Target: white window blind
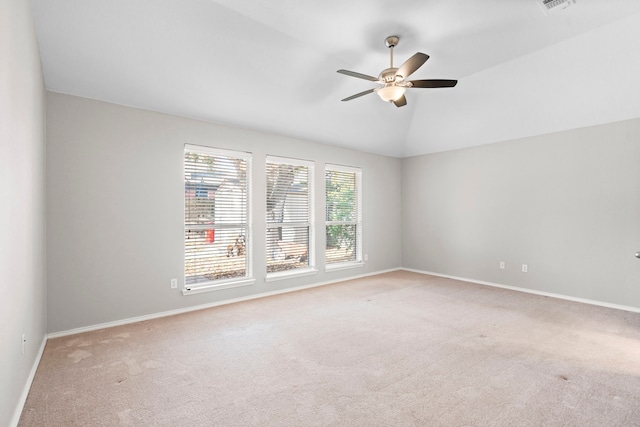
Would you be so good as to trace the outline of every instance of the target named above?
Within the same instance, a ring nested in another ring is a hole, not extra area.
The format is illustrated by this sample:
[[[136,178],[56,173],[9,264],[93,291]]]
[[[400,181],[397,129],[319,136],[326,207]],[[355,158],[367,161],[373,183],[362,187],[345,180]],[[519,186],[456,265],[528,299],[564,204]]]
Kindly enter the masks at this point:
[[[250,263],[250,184],[251,156],[247,153],[213,149],[206,147],[186,145],[184,161],[185,203],[185,290],[249,278],[251,274]]]
[[[325,253],[327,267],[338,266],[350,263],[361,262],[362,245],[361,188],[361,169],[327,164],[325,170],[326,206],[326,249]]]
[[[313,235],[313,198],[312,194],[313,162],[269,156],[266,163],[267,187],[266,210],[267,274],[289,271],[297,271],[313,267],[312,247]]]

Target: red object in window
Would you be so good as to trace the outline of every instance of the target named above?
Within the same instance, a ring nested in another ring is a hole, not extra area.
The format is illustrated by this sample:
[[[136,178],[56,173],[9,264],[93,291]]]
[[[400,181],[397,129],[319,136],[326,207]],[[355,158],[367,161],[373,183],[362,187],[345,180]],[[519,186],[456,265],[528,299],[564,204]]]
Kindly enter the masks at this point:
[[[207,229],[206,232],[206,243],[209,244],[214,243],[215,239],[215,230],[213,229]]]

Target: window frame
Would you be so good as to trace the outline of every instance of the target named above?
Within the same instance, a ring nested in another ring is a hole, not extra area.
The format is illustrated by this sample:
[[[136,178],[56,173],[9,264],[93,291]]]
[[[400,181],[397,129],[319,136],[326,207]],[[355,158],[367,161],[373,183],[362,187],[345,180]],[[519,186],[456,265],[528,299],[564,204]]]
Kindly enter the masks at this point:
[[[308,266],[303,268],[298,268],[276,272],[265,272],[265,282],[268,282],[285,279],[316,274],[317,272],[316,266],[315,235],[315,162],[309,160],[305,160],[271,155],[267,155],[265,162],[265,175],[266,175],[269,163],[305,167],[307,168],[307,188],[308,218],[308,222],[298,222],[282,223],[270,222],[268,218],[268,211],[266,206],[267,200],[265,196],[265,244],[268,245],[268,235],[270,224],[283,224],[278,227],[289,228],[309,226],[308,245],[307,252]],[[265,256],[265,262],[268,262],[269,251],[266,247]],[[267,179],[265,179],[265,186],[267,183]]]
[[[252,178],[252,153],[234,150],[223,149],[197,145],[185,144],[182,157],[183,173],[183,180],[185,175],[187,153],[192,153],[214,157],[218,156],[235,159],[240,159],[246,161],[246,184],[245,188],[247,195],[246,212],[244,213],[247,223],[211,225],[194,226],[186,221],[187,202],[186,187],[183,191],[183,213],[183,225],[185,232],[189,228],[203,229],[210,228],[216,230],[228,228],[242,228],[246,230],[244,250],[245,262],[245,275],[241,277],[208,280],[200,283],[187,283],[186,269],[187,257],[187,248],[184,239],[183,256],[183,280],[184,286],[182,291],[183,295],[187,295],[251,285],[256,281],[253,275],[253,231],[252,208],[253,203]]]
[[[342,262],[329,263],[327,257],[327,246],[325,241],[325,271],[333,271],[360,267],[364,266],[363,255],[363,242],[362,199],[362,168],[349,166],[325,163],[325,174],[325,237],[327,232],[327,228],[332,225],[355,225],[356,229],[355,236],[355,259]],[[327,198],[326,175],[328,171],[333,171],[345,173],[353,173],[355,181],[355,191],[356,195],[355,206],[356,210],[353,221],[331,221],[327,220],[327,212],[328,200]]]

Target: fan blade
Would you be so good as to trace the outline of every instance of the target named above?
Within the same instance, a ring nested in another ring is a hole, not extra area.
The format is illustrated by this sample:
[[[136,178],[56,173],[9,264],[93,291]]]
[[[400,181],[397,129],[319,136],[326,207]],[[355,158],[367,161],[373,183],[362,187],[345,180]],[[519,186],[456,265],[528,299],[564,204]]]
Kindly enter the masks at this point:
[[[378,78],[360,73],[342,69],[341,69],[336,72],[346,75],[371,81],[378,82],[379,80]]]
[[[344,99],[341,100],[343,101],[348,101],[365,95],[371,93],[375,91],[375,89],[370,89],[365,91],[364,91],[351,96]]]
[[[401,107],[406,105],[407,103],[406,98],[404,95],[395,101],[392,102],[397,106],[395,107]]]
[[[434,88],[449,87],[453,87],[457,85],[457,80],[433,79],[427,79],[423,80],[413,80],[408,82],[411,83],[411,87],[422,88]]]
[[[401,75],[405,79],[423,65],[429,58],[429,56],[420,52],[418,52],[415,54],[400,66],[396,72],[396,75]]]

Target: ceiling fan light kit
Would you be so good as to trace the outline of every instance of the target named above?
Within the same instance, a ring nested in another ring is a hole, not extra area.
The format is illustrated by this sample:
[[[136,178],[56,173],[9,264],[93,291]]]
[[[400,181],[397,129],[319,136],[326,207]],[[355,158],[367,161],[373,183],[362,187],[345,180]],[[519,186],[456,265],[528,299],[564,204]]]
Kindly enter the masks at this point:
[[[409,76],[424,64],[428,60],[429,56],[420,52],[416,53],[398,68],[393,67],[393,50],[399,41],[399,36],[390,36],[385,39],[386,46],[390,49],[390,66],[382,71],[377,78],[372,76],[343,69],[336,71],[339,73],[362,79],[372,81],[383,86],[368,90],[343,99],[341,101],[348,101],[366,95],[375,91],[382,100],[392,103],[398,107],[406,105],[406,99],[404,95],[407,88],[426,88],[453,87],[457,84],[457,80],[428,79],[424,80],[414,80],[410,81],[406,80]]]
[[[383,87],[382,87],[375,90],[378,95],[382,100],[387,102],[391,102],[395,101],[399,99],[405,94],[406,88],[401,86],[397,86],[392,84],[389,84]]]

